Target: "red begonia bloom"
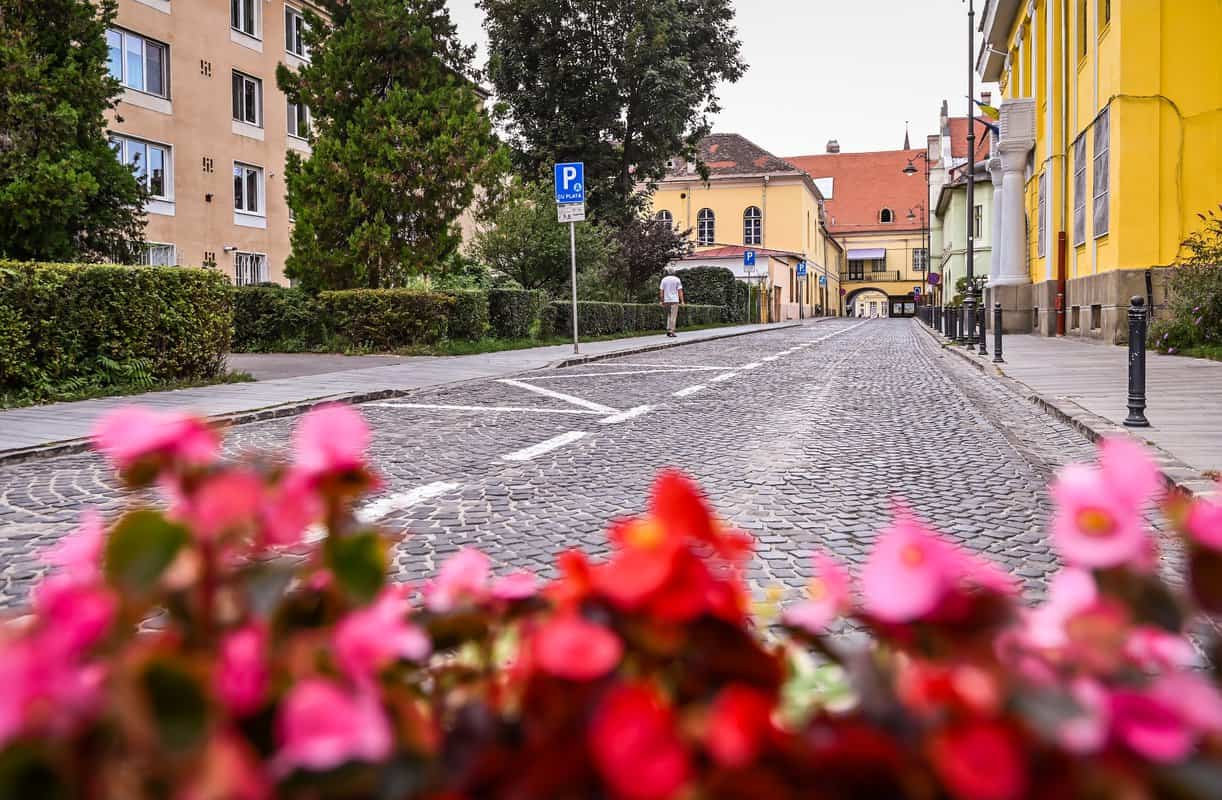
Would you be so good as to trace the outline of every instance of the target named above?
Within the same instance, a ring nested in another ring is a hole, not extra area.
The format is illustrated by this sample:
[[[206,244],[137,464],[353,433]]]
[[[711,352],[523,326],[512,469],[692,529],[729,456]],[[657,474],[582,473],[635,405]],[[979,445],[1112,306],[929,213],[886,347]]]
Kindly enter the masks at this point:
[[[934,735],[930,742],[930,756],[934,769],[944,782],[951,795],[959,800],[1012,800],[1023,796],[1027,786],[1026,767],[1021,741],[1013,730],[1001,722],[985,719],[972,719],[950,726]]]
[[[277,721],[277,732],[280,748],[273,760],[273,770],[281,776],[298,769],[313,771],[328,771],[352,761],[381,762],[390,755],[393,745],[393,735],[389,721],[375,696],[368,693],[351,694],[332,681],[319,678],[310,678],[299,682],[290,690],[281,704]]]
[[[260,625],[251,624],[226,635],[221,642],[218,662],[214,679],[215,691],[222,704],[232,713],[238,716],[245,716],[258,710],[262,705],[266,696],[270,676],[267,661],[267,630]]]
[[[1149,692],[1133,690],[1119,690],[1111,694],[1109,707],[1113,734],[1123,743],[1139,755],[1159,763],[1171,763],[1180,761],[1192,751],[1197,737],[1197,731],[1187,723],[1176,702]]]
[[[205,479],[197,489],[189,495],[181,497],[171,513],[176,518],[188,523],[195,536],[202,541],[210,541],[233,529],[253,523],[263,498],[263,483],[260,477],[250,470],[242,469],[230,469]]]
[[[749,764],[756,759],[764,744],[771,728],[771,716],[775,701],[773,697],[755,688],[742,685],[730,685],[719,693],[712,706],[707,723],[706,746],[717,762],[726,767],[741,767]]]
[[[602,677],[616,667],[622,657],[623,646],[615,634],[603,627],[571,614],[563,614],[546,621],[532,636],[532,649],[535,661],[541,669],[555,676],[576,681],[588,681]]]
[[[663,800],[676,796],[689,779],[691,768],[688,755],[678,735],[673,712],[656,690],[648,685],[621,685],[611,690],[599,703],[589,734],[589,747],[599,772],[614,797],[626,800]]]
[[[310,477],[303,472],[294,470],[289,472],[278,485],[267,491],[259,515],[264,544],[273,547],[286,547],[298,544],[307,528],[318,521],[322,516],[325,510],[323,501],[311,483]]]
[[[1186,521],[1186,528],[1194,539],[1200,544],[1211,549],[1222,551],[1222,497],[1214,499],[1196,498],[1189,508]],[[1217,485],[1217,492],[1222,496],[1222,480]]]

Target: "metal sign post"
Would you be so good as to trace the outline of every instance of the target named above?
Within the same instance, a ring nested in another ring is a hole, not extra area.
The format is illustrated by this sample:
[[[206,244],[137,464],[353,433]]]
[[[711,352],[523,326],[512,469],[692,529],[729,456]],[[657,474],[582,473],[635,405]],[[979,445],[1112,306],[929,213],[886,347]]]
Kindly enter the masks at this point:
[[[575,222],[585,221],[585,196],[584,165],[580,163],[562,163],[554,166],[555,196],[558,207],[558,220],[562,223],[568,222],[570,229],[572,308],[572,325],[574,353],[579,353],[578,307],[577,292],[577,266],[575,240]]]

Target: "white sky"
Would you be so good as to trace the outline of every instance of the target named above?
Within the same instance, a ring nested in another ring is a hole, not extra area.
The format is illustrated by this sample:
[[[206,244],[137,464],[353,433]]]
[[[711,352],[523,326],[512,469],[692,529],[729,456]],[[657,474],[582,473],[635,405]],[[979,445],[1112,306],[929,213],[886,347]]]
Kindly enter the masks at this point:
[[[743,56],[750,68],[737,84],[724,86],[720,92],[722,111],[714,123],[716,132],[739,133],[781,157],[823,152],[827,139],[837,138],[844,152],[901,148],[906,120],[910,121],[912,146],[921,147],[927,134],[936,133],[941,102],[948,99],[952,116],[967,115],[967,4],[961,0],[734,0]],[[486,42],[475,0],[449,0],[449,7],[463,39],[480,45],[479,66],[486,61]],[[984,1],[976,0],[977,22]]]

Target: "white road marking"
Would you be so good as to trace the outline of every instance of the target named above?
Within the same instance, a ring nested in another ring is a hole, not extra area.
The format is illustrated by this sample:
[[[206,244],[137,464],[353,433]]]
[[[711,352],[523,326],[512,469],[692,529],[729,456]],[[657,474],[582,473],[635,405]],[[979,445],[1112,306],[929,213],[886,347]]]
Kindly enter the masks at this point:
[[[359,522],[369,524],[377,521],[396,511],[402,510],[423,501],[459,488],[460,484],[438,481],[405,492],[392,494],[379,497],[370,502],[356,512],[356,517]]]
[[[577,373],[557,374],[535,375],[529,376],[529,380],[536,381],[542,380],[546,381],[596,377],[597,378],[620,375],[627,376],[635,375],[678,374],[690,372],[695,370],[669,368],[648,370],[641,369],[626,371],[591,373]]]
[[[735,372],[727,372],[710,379],[709,383],[717,383],[726,381],[736,377],[737,373]]]
[[[695,386],[690,386],[673,393],[672,396],[678,398],[690,396],[707,388],[707,385],[693,385]]]
[[[584,415],[596,415],[606,412],[584,409],[554,409],[508,406],[475,406],[378,402],[365,404],[369,406],[392,408],[406,408],[463,411],[508,412],[522,413],[521,412],[553,414]]]
[[[769,356],[762,359],[763,362],[774,362],[779,360],[779,356]]]
[[[617,414],[619,410],[571,395],[551,390],[513,379],[499,379],[498,382],[566,402],[604,414]]]
[[[629,420],[642,415],[651,411],[653,407],[650,405],[642,405],[600,420],[601,424],[615,424]]]
[[[762,362],[753,362],[746,364],[739,368],[745,370],[750,370],[758,368],[762,366]]]
[[[584,438],[589,433],[581,431],[571,431],[503,456],[502,459],[509,461],[525,461],[530,460],[553,450]]]

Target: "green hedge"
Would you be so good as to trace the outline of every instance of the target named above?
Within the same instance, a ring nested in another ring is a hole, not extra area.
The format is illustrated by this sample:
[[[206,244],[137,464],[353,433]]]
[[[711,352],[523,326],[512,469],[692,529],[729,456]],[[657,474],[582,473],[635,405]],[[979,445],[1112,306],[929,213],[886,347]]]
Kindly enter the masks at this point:
[[[449,293],[455,302],[449,314],[447,335],[449,339],[477,341],[485,337],[489,328],[489,298],[487,292],[475,290],[466,290]]]
[[[666,308],[656,304],[630,304],[581,301],[578,305],[578,324],[580,336],[598,336],[664,330],[666,326]],[[571,303],[559,301],[549,304],[543,315],[542,326],[544,336],[566,335],[572,336]],[[720,324],[725,312],[724,307],[687,304],[681,307],[678,322],[679,327]]]
[[[69,383],[110,383],[130,365],[142,381],[159,382],[208,379],[221,375],[230,349],[233,317],[229,285],[220,273],[195,269],[0,262],[0,391],[42,397]]]
[[[492,289],[487,292],[490,328],[492,337],[506,339],[518,339],[530,337],[535,331],[541,313],[548,303],[548,294],[541,290],[507,289]]]
[[[447,338],[449,317],[457,303],[454,296],[408,290],[389,289],[385,290],[350,290],[321,292],[316,299],[319,311],[329,333],[338,341],[355,348],[378,350],[391,350],[405,346],[437,343]]]
[[[245,286],[233,288],[234,322],[233,349],[238,352],[300,352],[320,345],[325,337],[325,330],[314,298],[302,291],[276,286]]]
[[[697,267],[679,271],[675,273],[681,280],[683,286],[685,299],[688,304],[718,306],[724,308],[720,322],[741,322],[745,320],[748,288],[746,284],[736,279],[733,272],[729,269],[721,267]]]

